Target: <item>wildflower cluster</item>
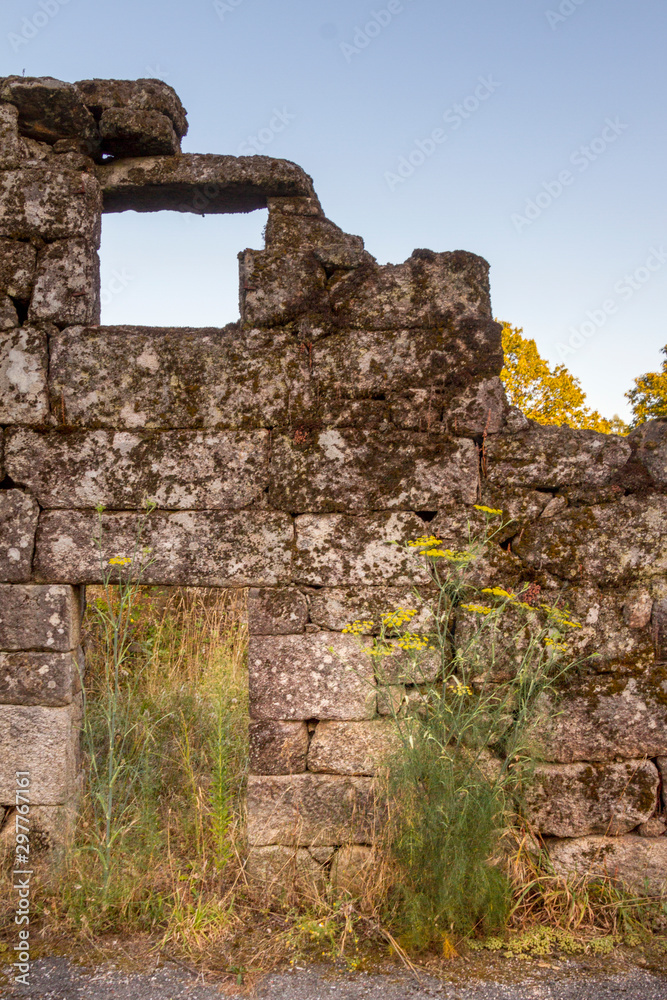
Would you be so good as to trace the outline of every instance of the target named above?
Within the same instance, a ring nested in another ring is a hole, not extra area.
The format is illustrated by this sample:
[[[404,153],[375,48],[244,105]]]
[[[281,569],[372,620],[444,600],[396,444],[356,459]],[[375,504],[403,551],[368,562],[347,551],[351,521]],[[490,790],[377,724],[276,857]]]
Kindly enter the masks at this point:
[[[113,557],[109,559],[109,565],[125,566],[131,563],[132,559],[129,557]]]
[[[557,628],[582,628],[581,623],[570,620],[569,613],[556,607],[553,607],[547,604],[541,604],[540,607],[545,610],[549,618]]]
[[[355,635],[361,635],[370,632],[374,626],[374,622],[371,620],[355,620],[354,622],[347,624],[343,627],[342,632]]]
[[[448,690],[455,694],[458,698],[467,695],[471,696],[473,693],[472,688],[468,685],[463,683],[456,678],[446,685]]]
[[[435,648],[430,645],[429,635],[420,635],[416,633],[405,632],[396,640],[396,644],[403,649],[408,650],[422,650],[426,648]]]
[[[485,505],[481,505],[475,504],[474,508],[491,516],[501,516],[503,513],[502,509],[491,508]]]
[[[461,607],[463,610],[467,610],[478,614],[487,615],[492,614],[494,610],[493,608],[484,605],[478,604],[471,603],[467,604],[462,604]]]
[[[407,609],[400,606],[394,611],[386,613],[381,616],[382,625],[387,629],[398,629],[403,625],[409,623],[418,612],[414,609]]]

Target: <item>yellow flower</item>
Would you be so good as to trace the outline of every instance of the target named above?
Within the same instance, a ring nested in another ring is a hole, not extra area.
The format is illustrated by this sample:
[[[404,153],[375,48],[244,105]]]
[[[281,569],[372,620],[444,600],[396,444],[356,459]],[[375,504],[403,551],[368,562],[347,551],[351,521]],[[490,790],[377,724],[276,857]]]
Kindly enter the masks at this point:
[[[460,605],[462,609],[470,611],[476,613],[486,615],[493,613],[494,609],[490,607],[482,605],[476,604],[464,604]]]
[[[130,564],[133,560],[129,557],[112,557],[109,561],[109,565],[115,565],[124,566]]]
[[[449,689],[458,696],[461,697],[465,695],[471,695],[473,694],[472,690],[470,686],[464,684],[457,680],[457,681],[447,685]]]
[[[356,620],[355,622],[345,625],[342,630],[343,633],[348,633],[357,635],[368,632],[372,629],[374,625],[373,621],[365,620]]]
[[[502,597],[511,599],[515,597],[513,594],[500,587],[495,587],[491,588],[483,588],[481,592],[491,594],[494,596]]]
[[[470,562],[473,558],[473,553],[466,551],[459,551],[448,549],[443,552],[448,561],[464,563]]]
[[[431,535],[429,536],[421,536],[414,540],[406,542],[408,546],[411,547],[423,548],[441,544],[441,540],[435,536]]]
[[[497,516],[502,515],[503,512],[502,509],[495,509],[484,505],[480,505],[474,504],[474,508],[481,511],[493,516]]]

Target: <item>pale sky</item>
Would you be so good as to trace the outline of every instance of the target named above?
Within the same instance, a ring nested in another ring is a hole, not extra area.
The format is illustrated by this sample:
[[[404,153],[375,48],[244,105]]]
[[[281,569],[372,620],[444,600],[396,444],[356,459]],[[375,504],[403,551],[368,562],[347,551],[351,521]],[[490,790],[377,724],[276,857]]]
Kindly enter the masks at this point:
[[[490,262],[494,315],[522,327],[552,363],[562,359],[581,380],[590,404],[606,414],[629,414],[624,396],[635,375],[660,367],[666,337],[667,219],[665,208],[667,141],[665,125],[667,5],[661,0],[441,0],[214,0],[3,0],[0,15],[1,72],[63,79],[159,77],[175,87],[190,115],[183,151],[247,154],[253,150],[296,161],[312,175],[326,214],[346,231],[359,234],[380,263],[402,261],[416,248],[475,251]],[[117,215],[105,217],[102,244],[104,323],[220,326],[238,317],[236,252],[247,246],[261,247],[265,212],[245,216]]]

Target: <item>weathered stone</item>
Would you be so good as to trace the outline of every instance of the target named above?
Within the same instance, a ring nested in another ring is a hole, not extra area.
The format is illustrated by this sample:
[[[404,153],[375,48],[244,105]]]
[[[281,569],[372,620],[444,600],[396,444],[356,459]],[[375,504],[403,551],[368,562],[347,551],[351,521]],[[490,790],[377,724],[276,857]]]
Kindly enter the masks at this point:
[[[482,435],[495,435],[503,428],[508,407],[504,386],[499,377],[482,380],[472,385],[457,397],[447,409],[445,420],[447,428],[454,435],[476,437]]]
[[[376,705],[373,665],[370,658],[362,652],[356,637],[335,633],[319,632],[311,635],[270,636],[250,636],[248,653],[251,717],[258,719],[367,719],[374,717]]]
[[[99,248],[101,225],[101,193],[95,177],[88,173],[69,169],[59,169],[55,166],[39,166],[25,170],[11,170],[0,172],[0,237],[22,240],[37,238],[48,240],[56,240],[79,237]]]
[[[431,437],[407,432],[382,432],[351,429],[326,429],[318,433],[313,441],[301,443],[297,435],[277,437],[272,445],[269,499],[273,508],[291,511],[325,513],[336,511],[355,513],[366,510],[399,509],[433,510],[445,503],[458,502],[474,503],[477,497],[479,476],[477,449],[471,441]]]
[[[480,257],[466,252],[437,253],[427,250],[416,250],[403,264],[379,266],[367,264],[341,277],[331,291],[332,307],[340,322],[365,329],[388,329],[430,326],[474,316],[476,320],[492,320],[491,312],[487,262]],[[481,334],[479,346],[495,351],[500,351],[500,325],[490,323]]]
[[[37,260],[34,290],[28,316],[30,322],[51,321],[62,325],[92,323],[99,323],[100,315],[99,286],[100,282],[99,259],[95,246],[83,239],[69,239],[48,244],[40,253]]]
[[[634,588],[627,596],[623,606],[623,618],[626,625],[632,629],[642,629],[647,627],[650,623],[653,604],[653,599],[649,591],[645,588]]]
[[[308,774],[304,775],[264,777],[250,776],[248,780],[248,841],[251,846],[276,844],[302,846],[354,843],[368,844],[372,842],[376,819],[373,783],[371,778]]]
[[[632,834],[620,837],[593,836],[574,839],[548,841],[548,852],[553,865],[558,873],[599,878],[611,877],[618,880],[628,888],[643,895],[661,896],[667,892],[667,838],[649,839]]]
[[[322,866],[327,865],[332,861],[336,848],[333,846],[309,846],[308,851],[315,860]]]
[[[406,685],[390,685],[378,684],[377,707],[378,715],[395,717],[401,714],[402,709],[407,703]]]
[[[328,272],[340,269],[344,271],[358,266],[363,262],[374,264],[374,258],[364,250],[364,242],[361,237],[348,234],[329,220],[312,214],[278,212],[274,211],[269,214],[265,236],[266,250],[276,251],[293,256],[305,253],[311,254]]]
[[[251,589],[248,594],[248,626],[250,634],[263,635],[286,635],[303,633],[308,617],[308,607],[305,596],[295,588],[288,587],[272,589]]]
[[[5,294],[24,303],[29,301],[33,288],[37,249],[29,243],[21,242],[5,239],[0,239],[0,294]]]
[[[71,703],[81,686],[80,679],[83,673],[83,656],[81,651],[63,653],[23,651],[19,652],[0,652],[0,703],[23,705],[63,706]]]
[[[270,845],[250,848],[246,856],[245,871],[248,879],[272,895],[284,893],[288,889],[296,886],[307,889],[317,888],[322,890],[326,882],[326,876],[321,866],[308,849]]]
[[[24,156],[24,150],[18,130],[18,109],[10,104],[0,104],[0,169],[5,170],[19,167]]]
[[[374,775],[382,761],[398,746],[399,738],[393,720],[386,719],[356,722],[319,722],[310,743],[307,763],[309,771],[342,774]]]
[[[311,255],[292,256],[279,251],[272,252],[247,249],[240,256],[240,309],[242,323],[247,326],[259,325],[268,326],[287,323],[307,311],[318,311],[325,308],[326,298],[326,271]]]
[[[345,891],[353,895],[357,895],[363,892],[366,882],[376,866],[377,860],[371,847],[359,845],[350,845],[342,847],[337,851],[332,864],[331,873],[331,883],[336,889]]]
[[[170,210],[200,214],[246,212],[266,207],[268,197],[313,196],[312,180],[300,167],[289,161],[262,156],[236,157],[211,154],[181,154],[171,157],[139,157],[98,166],[96,172],[102,187],[105,212]]]
[[[618,835],[627,833],[650,818],[656,807],[659,778],[655,765],[649,761],[633,760],[620,763],[598,764],[583,763],[542,765],[536,768],[529,792],[526,797],[530,820],[535,829],[543,835],[565,837],[577,837],[591,834]]]
[[[574,678],[566,677],[561,699],[551,706],[545,706],[545,717],[549,720],[541,735],[541,750],[547,760],[566,763],[576,761],[610,761],[620,758],[656,757],[667,753],[667,668],[656,666],[637,676],[621,677],[611,674]]]
[[[433,603],[437,598],[436,588],[423,584],[418,591],[409,587],[328,587],[306,591],[311,621],[323,629],[338,631],[355,621],[372,621],[374,625],[366,630],[370,634],[379,634],[382,615],[395,611],[400,608],[417,611],[409,625],[410,629],[419,632],[433,630]]]
[[[99,120],[105,110],[112,108],[125,108],[138,111],[158,111],[170,119],[179,138],[186,134],[188,128],[185,109],[174,89],[159,79],[144,78],[135,80],[117,80],[95,79],[78,81],[75,86],[81,95],[82,99],[95,118]]]
[[[298,583],[313,586],[336,586],[392,584],[398,586],[408,586],[430,582],[428,573],[417,557],[391,542],[417,538],[423,533],[424,523],[416,515],[408,513],[381,513],[362,517],[355,517],[341,514],[321,515],[306,514],[296,518],[296,552],[295,577]]]
[[[80,701],[76,699],[66,707],[32,707],[0,704],[0,745],[3,751],[0,757],[0,802],[7,805],[16,803],[16,771],[29,772],[30,784],[30,801],[36,805],[54,805],[69,802],[79,789],[79,731],[81,715]]]
[[[26,326],[12,330],[0,332],[0,424],[43,424],[49,413],[47,386],[48,360],[47,337],[45,331]]]
[[[667,598],[662,598],[655,601],[652,607],[651,624],[655,648],[655,655],[656,661],[663,663],[667,663]]]
[[[287,581],[290,573],[293,530],[291,519],[287,515],[260,511],[237,512],[188,512],[168,514],[153,512],[145,525],[142,541],[150,550],[153,561],[145,565],[141,581],[146,584],[235,587],[252,586],[275,586]],[[39,582],[100,583],[109,567],[102,565],[94,541],[99,532],[97,516],[93,511],[47,511],[41,515],[36,543],[35,572]],[[127,558],[134,552],[139,517],[136,513],[121,512],[101,514],[101,540],[105,561],[112,557]]]
[[[305,722],[263,720],[249,722],[249,764],[251,773],[263,775],[281,775],[305,772],[309,741],[308,728]]]
[[[65,586],[53,586],[0,584],[0,650],[48,650],[54,652],[68,652],[79,644],[79,618],[78,595],[73,588]]]
[[[83,142],[89,150],[94,151],[100,144],[95,120],[85,106],[75,86],[49,77],[31,78],[14,76],[4,79],[0,88],[0,98],[18,107],[20,129],[23,135],[52,144],[63,138],[73,137]]]
[[[659,837],[664,835],[667,831],[667,820],[663,817],[654,816],[638,827],[636,832],[643,837]]]
[[[124,108],[114,108],[103,111],[99,124],[102,152],[118,157],[167,156],[180,153],[180,143],[170,119],[159,112],[149,110],[141,111]]]
[[[7,296],[0,296],[0,330],[7,330],[16,328],[20,325],[17,311],[11,299]]]
[[[313,193],[310,197],[268,197],[267,202],[270,218],[272,214],[279,213],[290,216],[299,215],[324,218],[324,215],[318,197]]]
[[[663,486],[667,485],[667,419],[663,418],[650,421],[641,425],[626,438],[635,451],[634,458],[647,469],[654,483]]]
[[[8,471],[15,481],[26,485],[45,508],[95,507],[99,502],[112,509],[140,507],[146,498],[165,510],[230,509],[245,507],[260,496],[268,480],[268,431],[207,433],[186,431],[145,432],[77,431],[39,433],[21,428],[9,432],[7,443]]]
[[[486,446],[486,475],[490,482],[504,485],[549,489],[580,484],[601,485],[609,482],[614,474],[625,465],[632,451],[627,438],[587,430],[573,429],[566,426],[545,426],[531,421],[529,428],[523,433],[501,434],[490,439]]]
[[[0,537],[2,541],[0,548],[0,583],[23,583],[30,579],[32,562],[39,509],[36,500],[18,490],[0,490]]]
[[[667,496],[649,495],[642,499],[629,495],[611,504],[569,509],[557,518],[529,525],[513,545],[513,550],[527,566],[546,570],[561,579],[572,580],[582,577],[592,578],[601,586],[619,585],[624,582],[664,575],[667,571]]]

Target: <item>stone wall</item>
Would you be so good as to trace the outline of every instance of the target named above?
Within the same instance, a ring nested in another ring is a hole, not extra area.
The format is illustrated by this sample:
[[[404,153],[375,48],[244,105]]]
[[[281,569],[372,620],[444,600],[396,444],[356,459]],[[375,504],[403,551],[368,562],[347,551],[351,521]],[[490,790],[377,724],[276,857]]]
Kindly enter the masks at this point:
[[[8,78],[0,82],[0,419],[3,450],[0,497],[0,807],[13,807],[15,770],[31,770],[35,819],[56,838],[74,813],[79,787],[79,617],[82,586],[101,580],[93,539],[100,502],[105,550],[127,556],[144,497],[157,501],[145,533],[154,554],[146,583],[249,588],[251,727],[251,772],[248,794],[250,869],[262,876],[292,857],[304,871],[342,873],[360,863],[374,836],[374,764],[387,746],[389,701],[418,698],[418,688],[398,668],[392,691],[378,691],[371,661],[342,629],[345,623],[409,601],[410,587],[428,582],[400,549],[383,543],[431,532],[460,547],[479,501],[503,508],[514,520],[480,574],[483,581],[508,587],[529,581],[552,595],[563,592],[582,623],[577,652],[599,655],[569,682],[564,708],[545,737],[546,759],[535,786],[534,820],[560,868],[605,867],[658,892],[667,871],[663,789],[667,773],[667,422],[653,421],[626,438],[536,425],[508,406],[498,377],[502,364],[500,330],[491,315],[487,262],[470,253],[417,250],[403,264],[379,266],[358,237],[346,234],[324,216],[310,179],[298,166],[280,159],[180,154],[187,119],[176,94],[160,81],[86,81],[73,85],[49,79]],[[240,253],[240,321],[219,329],[100,327],[98,253],[102,211],[236,212],[269,207],[265,248]]]

